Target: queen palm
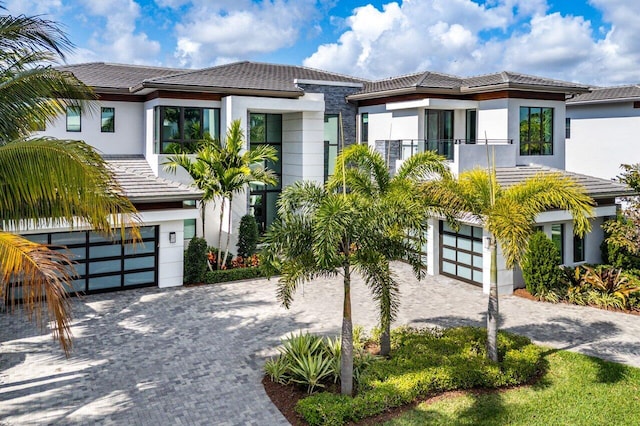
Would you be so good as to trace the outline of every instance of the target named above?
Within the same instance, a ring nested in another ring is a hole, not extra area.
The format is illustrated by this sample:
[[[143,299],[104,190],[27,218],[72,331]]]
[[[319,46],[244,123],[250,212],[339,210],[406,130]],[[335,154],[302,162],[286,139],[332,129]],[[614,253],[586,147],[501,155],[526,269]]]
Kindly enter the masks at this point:
[[[446,179],[425,183],[423,188],[429,195],[458,210],[462,218],[473,221],[489,231],[490,235],[489,246],[491,259],[490,268],[490,289],[487,316],[487,356],[494,361],[498,361],[497,344],[498,318],[497,245],[500,244],[507,268],[512,268],[520,262],[535,223],[536,216],[544,211],[555,208],[569,211],[573,218],[575,235],[583,235],[590,230],[589,218],[592,214],[593,201],[585,192],[584,188],[570,178],[558,173],[540,173],[519,183],[506,188],[501,187],[497,180],[495,168],[489,170],[475,169],[461,173],[457,179]]]
[[[398,310],[398,284],[388,267],[391,260],[407,259],[412,265],[418,279],[423,276],[426,265],[422,264],[420,253],[427,227],[427,217],[435,212],[442,213],[443,209],[433,204],[431,200],[418,190],[418,184],[424,180],[449,176],[449,170],[445,163],[444,158],[430,151],[422,152],[412,156],[404,162],[395,175],[391,176],[382,156],[366,145],[353,145],[343,151],[336,161],[336,167],[333,177],[328,184],[330,188],[340,187],[345,181],[348,190],[359,194],[378,206],[388,220],[389,227],[386,231],[386,238],[382,239],[378,247],[379,264],[375,265],[379,270],[366,275],[367,281],[379,305],[381,334],[380,339],[380,354],[386,356],[390,354],[390,326]]]
[[[42,326],[46,317],[54,321],[52,332],[67,355],[71,349],[70,306],[65,294],[73,275],[70,261],[65,254],[27,240],[13,231],[24,227],[31,228],[43,225],[88,225],[110,235],[114,224],[124,230],[126,226],[134,226],[133,235],[137,235],[135,209],[127,199],[122,196],[113,175],[101,157],[89,146],[79,141],[62,141],[45,138],[26,139],[35,124],[50,122],[68,106],[82,107],[82,100],[93,99],[93,92],[72,76],[42,63],[50,63],[62,58],[71,45],[66,37],[53,22],[37,17],[24,17],[0,16],[0,186],[0,296],[11,305],[19,291],[30,318],[37,318]]]

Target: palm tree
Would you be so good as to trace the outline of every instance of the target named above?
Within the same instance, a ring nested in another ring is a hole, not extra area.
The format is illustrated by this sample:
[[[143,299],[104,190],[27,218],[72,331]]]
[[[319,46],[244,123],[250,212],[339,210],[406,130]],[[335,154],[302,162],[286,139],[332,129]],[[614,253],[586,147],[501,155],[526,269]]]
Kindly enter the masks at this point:
[[[558,173],[542,173],[506,188],[502,188],[497,181],[495,167],[489,170],[475,169],[461,173],[457,179],[446,179],[425,183],[423,188],[429,195],[460,212],[461,218],[476,222],[489,231],[490,235],[489,246],[491,258],[490,275],[490,289],[487,316],[487,354],[491,360],[498,361],[497,344],[498,319],[497,244],[500,244],[507,268],[512,268],[519,263],[533,229],[537,215],[552,208],[567,210],[571,213],[574,223],[574,232],[578,235],[583,235],[591,229],[589,219],[592,215],[593,200],[585,193],[584,188],[570,178]]]
[[[0,296],[9,304],[13,304],[20,284],[24,310],[44,327],[46,317],[56,322],[51,331],[68,356],[71,349],[70,305],[66,297],[66,291],[74,274],[70,260],[62,253],[57,252],[44,245],[31,242],[11,231],[21,228],[63,224],[67,226],[88,225],[107,234],[112,234],[112,226],[120,227],[123,235],[126,227],[133,226],[133,236],[138,238],[136,209],[123,195],[113,175],[102,158],[89,146],[79,141],[61,141],[44,138],[26,139],[36,124],[50,122],[68,106],[84,107],[83,100],[94,99],[93,92],[70,74],[54,69],[51,64],[62,58],[72,45],[55,23],[38,17],[14,16],[0,16],[0,186],[0,289]],[[46,316],[43,312],[43,302],[46,302]]]
[[[332,178],[328,184],[330,188],[340,187],[344,180],[349,191],[356,192],[373,204],[378,204],[380,209],[389,220],[386,238],[378,245],[379,263],[375,265],[378,271],[371,270],[367,276],[367,283],[373,292],[375,300],[379,303],[381,327],[380,346],[380,354],[387,357],[390,352],[390,326],[396,315],[398,307],[398,284],[390,272],[389,262],[393,260],[406,259],[411,263],[417,278],[423,278],[425,267],[419,254],[428,227],[427,218],[435,212],[442,213],[443,209],[433,204],[431,200],[418,190],[418,183],[426,179],[439,178],[450,174],[444,158],[431,151],[416,154],[404,162],[395,175],[391,176],[382,156],[366,145],[354,145],[345,149],[336,160],[336,168]]]
[[[266,185],[273,185],[277,184],[277,178],[273,171],[265,167],[266,161],[277,161],[277,151],[272,146],[262,145],[256,148],[248,150],[245,149],[245,141],[240,120],[234,120],[227,131],[225,139],[218,147],[217,162],[210,164],[214,178],[219,183],[219,195],[224,199],[221,204],[218,243],[218,269],[228,257],[233,213],[232,206],[234,195],[243,191],[251,184]],[[228,200],[228,230],[224,257],[221,256],[222,247],[221,243],[223,219],[225,211],[225,200]]]

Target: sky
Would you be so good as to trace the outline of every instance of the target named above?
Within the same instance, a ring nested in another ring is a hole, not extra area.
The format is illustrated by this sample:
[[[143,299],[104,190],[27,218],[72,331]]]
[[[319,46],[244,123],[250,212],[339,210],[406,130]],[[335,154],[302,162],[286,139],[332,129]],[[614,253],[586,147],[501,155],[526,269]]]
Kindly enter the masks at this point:
[[[241,60],[300,65],[371,79],[377,79],[424,71],[435,71],[461,76],[470,76],[503,71],[512,71],[600,86],[640,83],[640,16],[637,0],[407,0],[387,1],[345,0],[4,0],[8,14],[37,14],[60,23],[77,49],[66,58],[68,64],[97,61],[188,68],[203,68]]]

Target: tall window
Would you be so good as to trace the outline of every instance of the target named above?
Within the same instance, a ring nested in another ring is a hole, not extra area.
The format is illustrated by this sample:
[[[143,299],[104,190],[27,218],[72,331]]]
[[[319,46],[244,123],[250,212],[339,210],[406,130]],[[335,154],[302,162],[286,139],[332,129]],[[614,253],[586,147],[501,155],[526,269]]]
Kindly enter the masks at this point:
[[[564,264],[564,224],[553,224],[551,227],[551,239],[558,249],[559,253],[560,253],[561,263]]]
[[[584,238],[574,234],[573,241],[573,262],[583,262],[585,259],[585,247]]]
[[[115,131],[115,108],[111,107],[101,107],[101,132],[108,132],[110,133]]]
[[[533,107],[520,107],[520,155],[553,155],[553,108]]]
[[[368,143],[368,137],[369,139],[368,132],[368,113],[362,113],[361,116],[361,134],[360,141],[366,143]]]
[[[66,108],[66,132],[81,132],[81,111],[79,107],[71,106]]]
[[[565,137],[566,139],[570,139],[571,137],[571,119],[568,117],[566,117],[565,120]]]
[[[426,145],[424,149],[434,151],[450,160],[453,159],[453,142],[454,117],[453,110],[432,110],[425,110],[425,133]]]
[[[208,137],[219,140],[220,134],[220,109],[214,108],[159,106],[154,109],[154,129],[155,153],[172,153],[181,152],[192,153],[196,151],[199,140]]]
[[[338,154],[339,146],[338,125],[339,127],[338,120],[339,116],[335,114],[327,114],[324,118],[324,177],[326,182],[329,177],[333,175],[335,167],[335,161]]]
[[[251,149],[255,148],[261,145],[270,145],[276,149],[278,159],[275,161],[267,161],[265,167],[271,169],[276,174],[278,181],[276,185],[251,184],[250,189],[249,203],[250,209],[250,213],[255,217],[261,232],[265,231],[275,218],[277,210],[276,203],[281,191],[281,187],[282,165],[281,161],[282,155],[282,115],[277,114],[251,113],[249,119],[249,140]]]
[[[466,112],[466,125],[465,138],[468,143],[475,143],[477,139],[477,111],[474,109],[467,109]]]

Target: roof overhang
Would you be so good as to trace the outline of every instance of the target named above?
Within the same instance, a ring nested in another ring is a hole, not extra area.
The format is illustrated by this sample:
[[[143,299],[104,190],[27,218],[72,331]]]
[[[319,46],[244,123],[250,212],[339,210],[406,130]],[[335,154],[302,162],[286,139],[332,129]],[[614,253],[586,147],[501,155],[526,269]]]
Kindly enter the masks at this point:
[[[468,100],[433,98],[424,98],[426,99],[387,103],[386,106],[386,110],[390,111],[399,110],[403,110],[419,108],[444,109],[473,109],[478,107],[478,101]]]
[[[144,82],[130,88],[130,93],[142,94],[151,92],[154,90],[162,90],[188,92],[201,93],[213,93],[225,95],[242,95],[263,96],[287,98],[297,98],[304,95],[304,91],[300,89],[291,91],[279,90],[258,89],[246,88],[238,88],[215,86],[168,84],[161,84],[148,82]]]

